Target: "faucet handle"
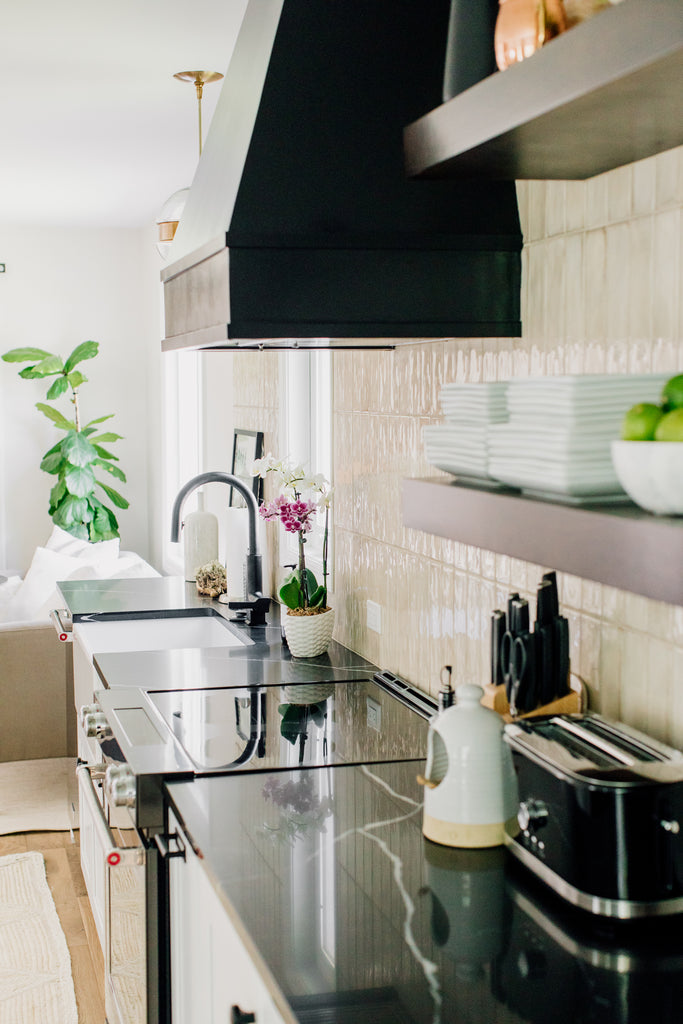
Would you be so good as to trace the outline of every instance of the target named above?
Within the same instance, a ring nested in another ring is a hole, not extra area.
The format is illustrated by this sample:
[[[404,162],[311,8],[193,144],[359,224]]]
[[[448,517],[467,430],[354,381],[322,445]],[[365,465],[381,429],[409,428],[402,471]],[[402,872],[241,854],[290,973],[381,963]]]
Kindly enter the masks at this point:
[[[250,595],[245,599],[229,599],[225,602],[230,609],[240,612],[245,612],[248,616],[248,621],[251,626],[266,625],[266,615],[270,608],[270,598],[260,594],[254,595]]]

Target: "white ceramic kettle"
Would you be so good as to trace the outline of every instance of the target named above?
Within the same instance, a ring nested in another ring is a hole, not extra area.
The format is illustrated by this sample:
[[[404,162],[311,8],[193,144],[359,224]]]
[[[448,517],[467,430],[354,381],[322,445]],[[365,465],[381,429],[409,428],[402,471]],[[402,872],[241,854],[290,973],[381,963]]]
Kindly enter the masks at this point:
[[[484,692],[480,685],[462,684],[456,689],[456,704],[440,712],[430,723],[425,777],[419,780],[425,785],[423,832],[428,839],[446,846],[476,848],[497,846],[504,842],[506,828],[514,835],[517,831],[518,788],[510,749],[503,739],[503,721],[497,713],[482,706],[480,702]]]

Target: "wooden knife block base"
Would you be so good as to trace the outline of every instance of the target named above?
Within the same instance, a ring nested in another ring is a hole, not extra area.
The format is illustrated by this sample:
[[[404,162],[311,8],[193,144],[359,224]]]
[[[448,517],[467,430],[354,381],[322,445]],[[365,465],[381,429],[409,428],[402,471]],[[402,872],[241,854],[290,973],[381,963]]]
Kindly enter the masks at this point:
[[[577,713],[586,709],[586,703],[585,687],[580,679],[570,673],[569,680],[570,692],[564,696],[545,705],[540,706],[531,711],[513,717],[510,712],[504,686],[495,686],[491,684],[486,684],[481,702],[483,706],[488,707],[500,714],[506,722],[511,722],[517,719],[542,715]]]

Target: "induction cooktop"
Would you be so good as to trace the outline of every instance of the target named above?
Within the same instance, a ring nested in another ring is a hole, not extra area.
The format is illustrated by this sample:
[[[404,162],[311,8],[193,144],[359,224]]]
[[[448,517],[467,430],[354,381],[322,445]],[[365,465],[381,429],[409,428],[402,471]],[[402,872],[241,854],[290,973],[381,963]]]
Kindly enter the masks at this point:
[[[86,709],[95,726],[102,759],[106,766],[105,789],[110,781],[116,800],[121,789],[135,826],[158,829],[163,823],[163,784],[174,779],[335,766],[423,760],[426,756],[429,720],[436,711],[436,703],[390,673],[379,672],[371,679],[188,690],[147,691],[139,687],[107,689],[95,693],[96,707]]]
[[[428,722],[373,680],[359,680],[242,688],[150,692],[147,697],[192,763],[195,772],[206,773],[246,770],[269,770],[299,766],[311,767],[425,758]]]

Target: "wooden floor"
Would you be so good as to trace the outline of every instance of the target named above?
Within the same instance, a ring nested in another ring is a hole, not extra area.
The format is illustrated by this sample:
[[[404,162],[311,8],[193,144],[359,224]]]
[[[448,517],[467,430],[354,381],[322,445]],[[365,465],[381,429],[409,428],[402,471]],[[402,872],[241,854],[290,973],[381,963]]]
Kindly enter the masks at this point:
[[[25,851],[38,851],[44,856],[47,879],[70,953],[79,1024],[105,1024],[103,958],[80,867],[78,830],[72,834],[68,832],[31,832],[0,836],[0,856]]]

